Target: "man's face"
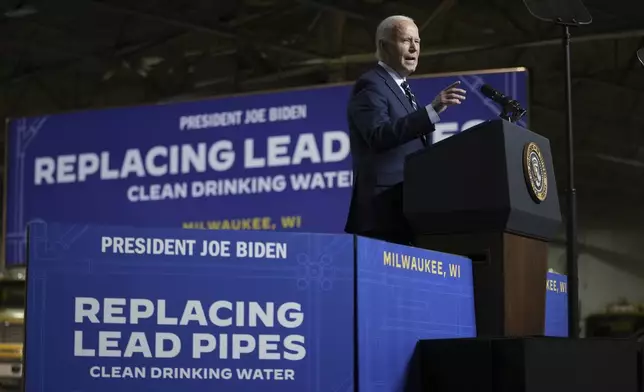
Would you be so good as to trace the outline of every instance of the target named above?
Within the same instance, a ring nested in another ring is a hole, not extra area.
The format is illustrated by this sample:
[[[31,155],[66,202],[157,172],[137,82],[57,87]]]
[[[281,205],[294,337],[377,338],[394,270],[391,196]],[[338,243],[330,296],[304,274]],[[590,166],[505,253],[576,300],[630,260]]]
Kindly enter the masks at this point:
[[[384,52],[386,56],[387,64],[403,76],[407,76],[415,71],[418,64],[420,49],[420,40],[417,26],[412,22],[406,21],[398,23],[395,29],[393,29],[391,37],[384,42],[385,48]]]

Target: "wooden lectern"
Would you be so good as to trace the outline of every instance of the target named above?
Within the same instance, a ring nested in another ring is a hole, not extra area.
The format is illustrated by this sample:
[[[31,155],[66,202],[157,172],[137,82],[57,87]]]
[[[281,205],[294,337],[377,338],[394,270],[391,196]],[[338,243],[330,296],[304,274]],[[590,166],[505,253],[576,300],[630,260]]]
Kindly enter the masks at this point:
[[[409,155],[406,162],[403,189],[404,212],[415,235],[415,246],[465,256],[471,259],[473,267],[477,333],[479,337],[502,336],[531,336],[544,335],[546,282],[548,253],[547,242],[555,236],[561,221],[560,209],[549,141],[536,133],[504,120],[495,120],[482,123],[442,141],[425,150]]]

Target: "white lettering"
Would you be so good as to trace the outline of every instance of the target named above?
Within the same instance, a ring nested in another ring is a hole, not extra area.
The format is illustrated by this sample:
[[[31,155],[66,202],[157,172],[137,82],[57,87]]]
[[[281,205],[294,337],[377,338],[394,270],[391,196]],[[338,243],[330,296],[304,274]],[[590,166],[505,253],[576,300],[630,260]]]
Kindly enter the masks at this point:
[[[117,237],[103,236],[101,239],[101,253],[140,255],[160,255],[183,256],[195,255],[195,248],[196,240],[192,239],[171,239],[151,238],[129,237]]]
[[[105,151],[98,153],[81,153],[77,155],[62,155],[55,157],[36,157],[34,163],[34,185],[82,182],[97,176],[101,180],[126,179],[132,177],[142,178],[147,176],[160,177],[168,175],[185,174],[193,172],[203,173],[209,170],[220,172],[229,170],[235,163],[235,153],[232,141],[226,140],[220,140],[210,145],[200,143],[194,146],[190,145],[154,146],[148,150],[130,149],[126,150],[119,166],[113,167],[113,157],[110,152]],[[140,187],[130,189],[129,194],[130,200],[137,201],[154,200],[150,194],[157,192],[161,194],[176,193],[187,194],[187,190],[164,187],[160,185],[155,185],[159,189],[142,191]]]
[[[239,258],[252,258],[275,259],[286,259],[287,255],[287,243],[259,242],[252,242],[238,241],[236,244],[236,256]]]
[[[290,177],[291,188],[296,191],[302,191],[318,189],[343,188],[347,188],[352,186],[353,180],[352,171],[336,171],[332,172],[324,172],[304,173],[292,174]]]
[[[273,327],[277,325],[290,329],[298,328],[304,323],[304,315],[301,304],[294,302],[286,302],[278,306],[272,302],[261,303],[252,301],[248,302],[240,301],[234,302],[219,300],[206,304],[196,300],[186,300],[180,311],[174,305],[172,308],[176,315],[168,314],[166,300],[162,299],[154,300],[138,298],[106,298],[100,299],[88,297],[76,297],[75,302],[75,323],[82,324],[88,322],[94,324],[139,324],[139,320],[149,320],[159,325],[179,325],[184,326],[193,323],[203,326],[211,325],[222,328],[234,326],[239,327],[249,326],[254,327],[258,326]]]
[[[90,376],[94,378],[122,378],[126,379],[133,378],[146,378],[146,367],[123,367],[117,366],[111,367],[95,366],[90,367]]]
[[[343,131],[329,131],[322,134],[322,147],[319,146],[318,141],[313,133],[304,133],[299,135],[295,141],[288,135],[273,136],[267,137],[265,154],[260,154],[256,149],[255,139],[246,139],[244,143],[244,167],[250,169],[268,167],[278,167],[303,164],[303,162],[316,164],[340,162],[346,159],[350,153],[350,141],[347,133]]]
[[[306,357],[305,337],[299,334],[256,334],[251,331],[257,328],[273,328],[277,326],[289,329],[299,328],[305,323],[301,303],[287,302],[283,304],[219,300],[206,304],[197,300],[187,300],[179,310],[175,301],[169,309],[164,299],[153,300],[142,298],[105,298],[77,297],[75,301],[75,320],[78,325],[87,322],[94,324],[101,323],[107,325],[139,324],[140,320],[146,320],[146,324],[181,326],[192,324],[206,327],[206,331],[214,328],[249,327],[248,333],[226,333],[214,334],[206,332],[192,333],[189,341],[171,332],[151,332],[108,330],[74,330],[74,355],[79,357],[142,358],[174,358],[180,355],[183,343],[188,343],[191,356],[195,359],[214,354],[220,359],[239,359],[245,356],[253,356],[261,360],[278,360],[283,359],[297,361]]]
[[[242,111],[237,109],[236,111],[202,114],[187,116],[181,116],[179,120],[179,129],[183,131],[186,130],[198,130],[218,127],[233,126],[241,124],[242,120]]]
[[[269,109],[269,121],[273,122],[278,121],[298,120],[303,119],[307,117],[307,105],[290,105],[292,106],[273,107]]]

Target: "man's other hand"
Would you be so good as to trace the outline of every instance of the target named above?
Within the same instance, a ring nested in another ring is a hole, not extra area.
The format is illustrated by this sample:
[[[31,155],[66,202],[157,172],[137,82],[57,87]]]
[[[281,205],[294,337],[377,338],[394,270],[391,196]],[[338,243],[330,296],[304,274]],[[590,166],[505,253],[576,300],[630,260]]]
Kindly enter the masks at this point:
[[[457,105],[461,104],[466,98],[465,95],[466,91],[456,87],[460,85],[460,81],[456,81],[440,92],[435,98],[432,102],[432,106],[438,114],[442,113],[448,106]]]

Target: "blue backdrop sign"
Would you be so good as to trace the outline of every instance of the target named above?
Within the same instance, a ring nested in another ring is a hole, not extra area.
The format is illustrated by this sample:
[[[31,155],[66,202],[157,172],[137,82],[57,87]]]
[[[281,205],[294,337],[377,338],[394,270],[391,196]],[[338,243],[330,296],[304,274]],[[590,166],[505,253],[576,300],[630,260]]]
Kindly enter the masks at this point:
[[[338,233],[343,231],[352,182],[350,152],[345,113],[351,84],[177,103],[69,113],[11,120],[8,125],[7,181],[5,247],[7,264],[24,263],[25,227],[32,222],[59,222],[241,230],[272,230]],[[521,69],[450,76],[412,78],[411,84],[420,102],[428,102],[443,88],[458,78],[469,94],[465,103],[445,112],[433,136],[435,142],[498,115],[499,108],[479,93],[479,85],[487,83],[527,104],[527,72]]]
[[[351,235],[323,234],[145,229],[80,225],[38,224],[30,226],[27,284],[26,391],[192,391],[219,390],[232,392],[270,390],[301,392],[353,391],[356,367],[360,376],[359,391],[398,391],[404,386],[407,366],[418,339],[475,336],[473,288],[470,259],[361,238],[354,253],[354,239]]]

